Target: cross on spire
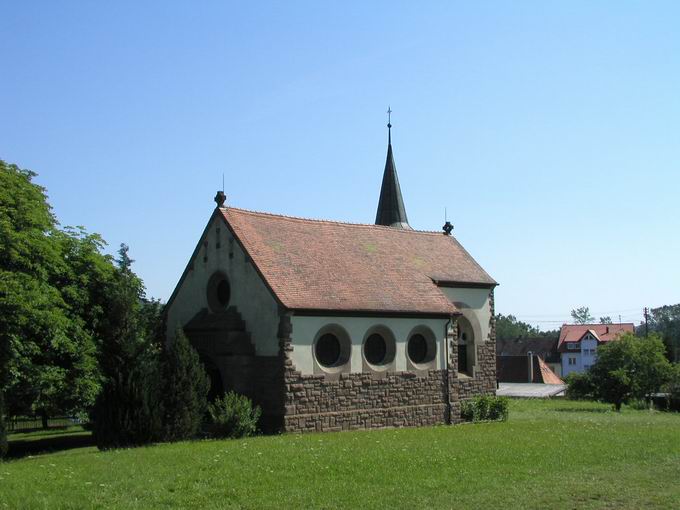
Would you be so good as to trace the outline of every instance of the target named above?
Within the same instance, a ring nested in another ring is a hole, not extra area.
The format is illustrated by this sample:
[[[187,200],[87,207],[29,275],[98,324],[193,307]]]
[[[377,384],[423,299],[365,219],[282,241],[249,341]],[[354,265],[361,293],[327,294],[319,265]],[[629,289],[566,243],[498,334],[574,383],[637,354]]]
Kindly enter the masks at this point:
[[[390,128],[391,128],[391,115],[392,111],[389,105],[388,104],[388,109],[386,113],[388,114],[388,122],[387,127]]]

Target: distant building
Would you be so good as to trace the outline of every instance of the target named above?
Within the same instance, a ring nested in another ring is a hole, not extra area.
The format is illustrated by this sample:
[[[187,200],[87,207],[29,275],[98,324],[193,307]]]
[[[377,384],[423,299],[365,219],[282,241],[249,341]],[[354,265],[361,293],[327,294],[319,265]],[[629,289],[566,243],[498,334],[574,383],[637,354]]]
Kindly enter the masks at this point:
[[[560,379],[561,371],[560,354],[557,349],[558,337],[534,338],[521,338],[503,339],[497,339],[497,377],[500,382],[528,382],[548,384],[563,384]]]
[[[620,335],[626,332],[634,333],[634,323],[622,323],[620,324],[585,324],[571,325],[565,324],[561,327],[558,345],[558,349],[561,358],[562,376],[566,377],[569,373],[586,371],[593,365],[597,357],[597,348],[604,343],[615,340]]]

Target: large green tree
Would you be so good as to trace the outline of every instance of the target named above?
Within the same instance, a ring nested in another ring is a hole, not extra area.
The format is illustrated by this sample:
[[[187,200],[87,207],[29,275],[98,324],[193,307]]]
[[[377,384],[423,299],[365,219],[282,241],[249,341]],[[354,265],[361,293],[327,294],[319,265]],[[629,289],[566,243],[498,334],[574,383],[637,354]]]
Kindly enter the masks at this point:
[[[643,399],[660,390],[670,380],[672,367],[664,355],[665,349],[661,338],[655,334],[650,334],[649,338],[641,339],[630,333],[625,333],[616,340],[598,347],[598,357],[588,374],[596,395],[601,400],[614,404],[616,411],[620,410],[622,404],[633,398]]]
[[[662,338],[666,346],[667,356],[673,361],[680,362],[680,303],[673,305],[667,305],[650,310],[649,319],[649,329],[658,333]]]
[[[107,313],[104,317],[99,358],[104,384],[93,409],[94,435],[98,448],[105,449],[140,445],[162,438],[162,415],[160,350],[157,335],[161,309],[157,302],[146,301],[143,283],[131,269],[132,260],[128,257],[128,247],[122,244],[112,285],[109,289]]]
[[[34,173],[0,161],[0,342],[7,353],[0,382],[0,391],[4,390],[6,413],[13,414],[37,412],[42,415],[45,425],[48,416],[53,413],[76,412],[91,406],[99,389],[99,380],[96,359],[96,344],[97,328],[104,313],[104,295],[113,271],[111,260],[101,254],[103,243],[98,236],[88,234],[82,229],[60,230],[48,204],[45,190],[33,182]]]

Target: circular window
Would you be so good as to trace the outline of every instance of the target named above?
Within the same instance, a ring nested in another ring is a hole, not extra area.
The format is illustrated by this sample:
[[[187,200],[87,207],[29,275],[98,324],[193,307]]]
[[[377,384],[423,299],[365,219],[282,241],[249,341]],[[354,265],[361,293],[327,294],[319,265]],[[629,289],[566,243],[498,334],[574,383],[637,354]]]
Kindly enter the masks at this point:
[[[340,363],[341,353],[341,347],[340,342],[337,336],[331,333],[326,333],[317,340],[315,347],[315,355],[317,360],[322,366],[329,367],[335,366]]]
[[[381,365],[385,363],[387,352],[387,345],[383,336],[377,333],[374,333],[369,336],[365,342],[364,347],[364,355],[368,363],[375,365]]]
[[[427,342],[425,338],[422,334],[416,333],[409,339],[408,346],[408,355],[412,362],[417,363],[424,363],[427,359],[428,351],[428,347]]]
[[[216,291],[217,295],[217,299],[221,306],[225,308],[228,304],[230,299],[230,287],[228,281],[225,279],[221,279],[218,284]]]
[[[219,312],[226,309],[229,304],[231,296],[231,288],[227,276],[221,272],[216,272],[210,277],[207,287],[207,298],[210,309],[214,312]]]
[[[422,326],[415,329],[410,336],[407,345],[407,351],[408,359],[415,365],[425,365],[416,368],[424,369],[427,368],[434,368],[431,365],[435,360],[437,349],[435,336],[429,328]]]

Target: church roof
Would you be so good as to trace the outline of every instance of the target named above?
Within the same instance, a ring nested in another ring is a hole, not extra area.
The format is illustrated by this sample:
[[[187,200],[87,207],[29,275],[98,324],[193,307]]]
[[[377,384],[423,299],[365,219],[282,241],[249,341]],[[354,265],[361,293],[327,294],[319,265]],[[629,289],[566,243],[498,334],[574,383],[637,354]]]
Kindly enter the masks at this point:
[[[458,312],[435,282],[452,285],[493,287],[496,283],[476,262],[453,237],[439,233],[397,229],[381,226],[303,219],[231,208],[217,209],[245,250],[262,277],[283,306],[292,310],[448,315]]]
[[[391,130],[388,136],[388,149],[378,206],[375,223],[377,225],[389,226],[394,228],[407,229],[412,229],[409,225],[406,213],[395,165],[391,141]],[[391,129],[391,123],[387,126]]]

